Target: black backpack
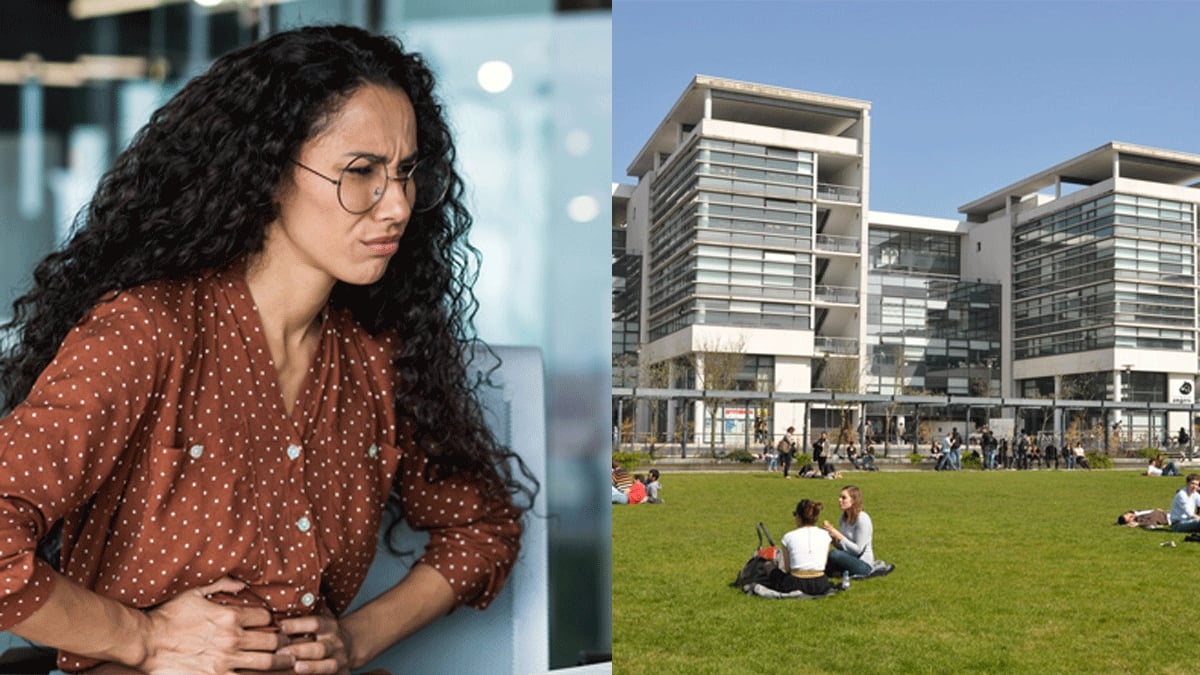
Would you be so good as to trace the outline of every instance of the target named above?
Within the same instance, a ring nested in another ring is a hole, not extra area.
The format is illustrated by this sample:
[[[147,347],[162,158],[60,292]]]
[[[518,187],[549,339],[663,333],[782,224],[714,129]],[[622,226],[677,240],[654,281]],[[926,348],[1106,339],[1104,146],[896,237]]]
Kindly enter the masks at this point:
[[[779,551],[763,522],[758,522],[756,528],[758,539],[758,547],[753,555],[743,566],[736,579],[729,585],[745,592],[749,593],[754,585],[765,583],[769,577],[771,572],[778,567],[778,561]],[[765,537],[768,546],[762,545]]]

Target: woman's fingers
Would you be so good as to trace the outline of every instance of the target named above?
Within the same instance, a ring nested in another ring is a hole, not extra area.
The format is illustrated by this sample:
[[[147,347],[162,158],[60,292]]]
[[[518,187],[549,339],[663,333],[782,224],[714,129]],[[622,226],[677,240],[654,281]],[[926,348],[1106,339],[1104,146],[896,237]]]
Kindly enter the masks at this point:
[[[349,647],[336,619],[329,615],[323,614],[299,617],[285,620],[280,623],[281,632],[287,635],[291,640],[291,644],[281,649],[279,653],[294,656],[296,660],[294,667],[295,672],[302,673],[340,674],[348,672]]]

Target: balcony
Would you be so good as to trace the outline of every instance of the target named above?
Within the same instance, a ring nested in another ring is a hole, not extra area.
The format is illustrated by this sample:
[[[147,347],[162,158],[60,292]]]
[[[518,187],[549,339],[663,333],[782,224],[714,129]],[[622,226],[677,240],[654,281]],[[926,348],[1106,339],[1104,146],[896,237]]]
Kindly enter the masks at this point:
[[[860,252],[860,239],[853,237],[842,236],[823,234],[817,234],[815,240],[815,249],[819,251],[839,253],[849,253],[856,254]]]
[[[857,187],[827,183],[817,183],[817,198],[829,201],[837,201],[851,203],[861,203],[861,188]]]
[[[853,338],[816,336],[814,340],[814,351],[817,353],[823,353],[829,355],[858,356],[858,340]]]
[[[850,305],[859,305],[859,291],[856,287],[826,286],[818,285],[815,289],[815,301],[824,303]]]

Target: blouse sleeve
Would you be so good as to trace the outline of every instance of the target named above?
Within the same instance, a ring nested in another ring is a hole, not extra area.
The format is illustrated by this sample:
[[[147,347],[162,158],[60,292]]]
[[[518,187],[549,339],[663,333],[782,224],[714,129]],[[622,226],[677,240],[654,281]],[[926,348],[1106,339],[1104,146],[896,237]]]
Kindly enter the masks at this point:
[[[55,522],[87,501],[113,472],[154,388],[156,354],[149,312],[138,300],[124,293],[99,305],[68,333],[53,361],[44,369],[25,400],[0,421],[0,631],[27,618],[47,601],[54,577],[50,564],[36,557],[37,544]]]
[[[845,537],[840,543],[843,550],[857,557],[861,557],[864,551],[871,542],[873,535],[873,525],[869,516],[865,513],[860,513],[853,529],[843,519],[839,525],[839,529]]]
[[[430,537],[419,563],[430,565],[445,577],[454,589],[457,605],[467,604],[482,609],[492,602],[501,589],[517,557],[521,532],[520,512],[508,498],[487,498],[479,484],[457,477],[434,482],[426,480],[427,457],[412,443],[406,441],[401,462],[401,499],[405,517],[414,529],[426,531]]]

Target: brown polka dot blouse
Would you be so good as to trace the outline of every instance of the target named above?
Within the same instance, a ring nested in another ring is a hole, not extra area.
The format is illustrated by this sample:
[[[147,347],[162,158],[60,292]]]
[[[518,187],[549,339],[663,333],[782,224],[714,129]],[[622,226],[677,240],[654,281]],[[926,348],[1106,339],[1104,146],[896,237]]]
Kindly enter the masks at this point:
[[[521,528],[511,504],[485,501],[476,485],[456,479],[430,483],[424,477],[425,456],[408,440],[410,429],[397,427],[390,339],[368,335],[345,311],[325,312],[320,347],[291,414],[287,414],[259,317],[240,267],[190,280],[151,283],[99,303],[69,334],[25,401],[0,422],[0,630],[19,622],[44,603],[53,580],[49,565],[35,556],[37,542],[57,519],[64,519],[63,572],[81,585],[134,607],[147,608],[225,575],[247,583],[247,590],[219,601],[266,606],[278,619],[313,612],[324,606],[340,614],[354,597],[375,553],[383,509],[396,472],[401,472],[402,502],[410,526],[430,532],[430,540],[420,561],[437,569],[453,586],[459,603],[485,607],[500,589],[515,560]],[[95,662],[62,653],[59,667],[76,671]]]

